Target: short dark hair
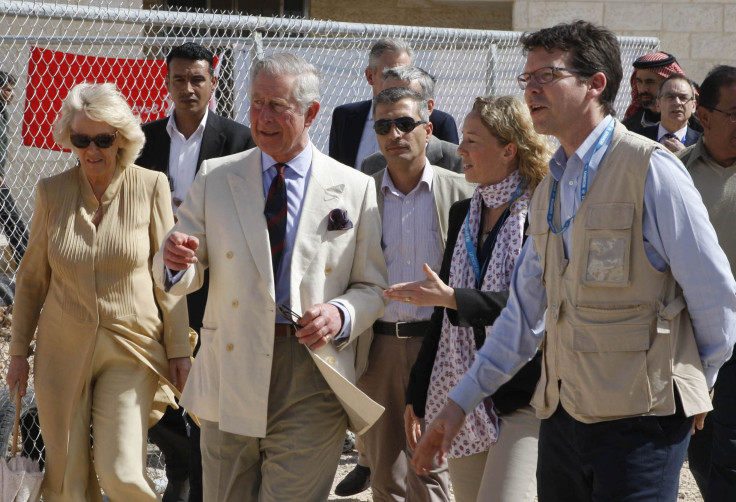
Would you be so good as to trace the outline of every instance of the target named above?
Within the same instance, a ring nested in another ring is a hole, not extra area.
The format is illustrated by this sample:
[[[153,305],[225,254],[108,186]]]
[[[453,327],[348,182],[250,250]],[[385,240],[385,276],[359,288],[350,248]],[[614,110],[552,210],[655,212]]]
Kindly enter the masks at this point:
[[[720,100],[720,89],[723,87],[731,86],[736,84],[736,67],[724,65],[720,65],[713,68],[708,74],[700,86],[700,92],[698,104],[706,108],[711,109],[717,106]]]
[[[176,58],[192,61],[197,61],[204,60],[208,62],[209,70],[210,75],[214,75],[214,54],[208,49],[202,45],[191,42],[188,42],[179,46],[173,47],[167,56],[166,61],[167,65],[167,69],[172,60]]]
[[[7,72],[3,71],[0,71],[0,87],[4,87],[9,84],[10,85],[16,85],[16,81],[15,77],[11,74]]]
[[[556,49],[572,53],[572,67],[580,71],[580,78],[584,79],[600,72],[606,76],[607,81],[606,86],[599,100],[607,113],[615,116],[614,103],[623,75],[623,70],[621,65],[620,46],[614,34],[610,30],[579,19],[569,24],[560,24],[531,33],[525,33],[520,40],[525,54],[534,49],[540,47],[549,52]]]
[[[374,115],[378,104],[394,104],[404,99],[409,99],[415,102],[420,119],[424,121],[429,121],[428,101],[421,96],[421,95],[410,89],[405,87],[395,87],[391,88],[385,89],[377,94],[373,100],[373,111]]]
[[[693,98],[697,98],[694,82],[684,75],[675,73],[669,76],[662,81],[658,87],[657,98],[661,97],[662,90],[665,84],[670,81],[675,80],[680,80],[684,81],[690,86],[691,92]]]

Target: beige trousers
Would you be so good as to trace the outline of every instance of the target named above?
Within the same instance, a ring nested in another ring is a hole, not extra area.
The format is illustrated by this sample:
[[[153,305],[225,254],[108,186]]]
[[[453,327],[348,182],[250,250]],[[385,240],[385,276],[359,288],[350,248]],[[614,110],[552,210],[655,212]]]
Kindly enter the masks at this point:
[[[400,339],[394,336],[376,335],[372,341],[367,369],[358,382],[358,387],[386,409],[379,419],[362,437],[362,451],[371,470],[371,485],[374,502],[404,501],[449,502],[449,474],[446,467],[435,466],[429,475],[418,475],[410,463],[412,453],[408,449],[404,426],[405,396],[411,368],[419,352],[422,342],[421,337]]]
[[[327,500],[340,458],[348,418],[336,397],[313,362],[305,347],[299,344],[294,336],[275,338],[274,355],[269,394],[266,438],[248,437],[221,431],[217,422],[202,421],[200,442],[202,455],[203,477],[203,498],[205,502],[306,502]],[[247,392],[247,382],[243,382],[243,392]]]
[[[146,442],[149,416],[159,377],[116,342],[109,333],[98,332],[92,360],[90,376],[84,385],[81,398],[71,417],[67,463],[61,493],[43,490],[44,502],[101,502],[100,484],[111,502],[155,501],[159,500],[150,479],[146,476]],[[92,428],[94,448],[90,447],[90,424]]]
[[[537,447],[540,423],[531,407],[527,406],[499,418],[499,440],[489,451],[448,461],[456,502],[532,502],[536,494]]]

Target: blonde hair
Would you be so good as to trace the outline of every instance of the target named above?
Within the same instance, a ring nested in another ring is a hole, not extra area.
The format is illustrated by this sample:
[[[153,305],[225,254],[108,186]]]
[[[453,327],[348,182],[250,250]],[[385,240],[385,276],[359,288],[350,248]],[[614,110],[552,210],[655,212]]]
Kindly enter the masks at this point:
[[[471,111],[478,113],[482,123],[491,133],[495,137],[504,144],[513,143],[517,146],[518,171],[532,192],[548,172],[548,164],[553,152],[552,146],[547,138],[535,132],[528,108],[520,98],[513,96],[496,96],[477,97]]]
[[[62,104],[60,115],[54,124],[53,133],[55,141],[61,146],[71,149],[72,145],[70,139],[72,121],[77,113],[83,113],[91,120],[105,123],[117,129],[118,134],[123,140],[117,154],[117,164],[124,167],[133,163],[138,157],[145,142],[145,137],[140,126],[140,118],[134,115],[125,98],[112,83],[95,84],[87,83],[81,83],[72,88]]]

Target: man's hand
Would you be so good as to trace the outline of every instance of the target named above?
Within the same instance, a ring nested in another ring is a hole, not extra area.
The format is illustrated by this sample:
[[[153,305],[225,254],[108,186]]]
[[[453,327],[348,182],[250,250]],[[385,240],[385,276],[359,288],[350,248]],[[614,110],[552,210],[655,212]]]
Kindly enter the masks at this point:
[[[187,269],[192,264],[198,262],[194,252],[198,249],[199,243],[198,238],[179,232],[172,232],[166,240],[164,245],[163,258],[165,266],[171,270],[178,271]]]
[[[418,306],[440,306],[452,309],[456,309],[457,307],[454,289],[445,284],[426,262],[422,268],[427,278],[428,279],[420,281],[393,284],[383,292],[383,296],[392,301],[407,303]]]
[[[662,145],[672,152],[676,152],[685,148],[683,144],[679,139],[675,137],[676,138],[668,138],[662,142]]]
[[[418,439],[421,437],[420,419],[415,415],[412,403],[408,404],[405,409],[404,417],[405,431],[409,446],[411,450],[416,449]]]
[[[327,344],[339,333],[342,328],[342,317],[338,308],[331,304],[316,304],[305,311],[301,318],[300,323],[302,328],[296,331],[296,335],[299,339],[299,343],[306,345],[312,350],[317,349]]]
[[[29,364],[27,358],[23,356],[11,356],[6,379],[11,394],[14,390],[16,385],[18,385],[18,391],[21,397],[26,394],[27,383],[29,374]]]
[[[428,474],[431,470],[434,457],[439,454],[438,465],[443,465],[445,458],[445,454],[449,449],[452,441],[461,429],[465,419],[465,414],[462,408],[449,398],[447,403],[425,431],[418,444],[412,457],[412,463],[416,468],[417,473],[421,475]]]
[[[191,361],[189,357],[181,357],[179,358],[175,358],[169,359],[169,366],[171,382],[180,392],[182,392],[191,369]]]

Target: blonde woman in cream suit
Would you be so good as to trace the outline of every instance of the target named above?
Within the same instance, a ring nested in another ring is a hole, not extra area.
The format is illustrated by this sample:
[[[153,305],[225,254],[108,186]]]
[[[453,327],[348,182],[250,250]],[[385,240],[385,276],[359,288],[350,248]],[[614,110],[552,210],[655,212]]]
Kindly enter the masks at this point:
[[[72,89],[63,104],[60,118],[55,125],[55,140],[61,145],[71,149],[78,159],[78,165],[38,183],[28,249],[19,269],[10,348],[11,360],[7,380],[11,389],[17,385],[24,395],[29,371],[27,358],[34,333],[38,327],[35,361],[35,390],[46,453],[46,469],[42,496],[46,502],[101,501],[100,484],[111,501],[155,501],[158,497],[145,473],[146,437],[155,401],[162,411],[184,385],[190,365],[186,302],[154,288],[150,267],[152,257],[173,222],[167,177],[132,164],[145,140],[138,121],[113,84],[81,84]],[[90,445],[90,424],[93,432],[94,457]]]

